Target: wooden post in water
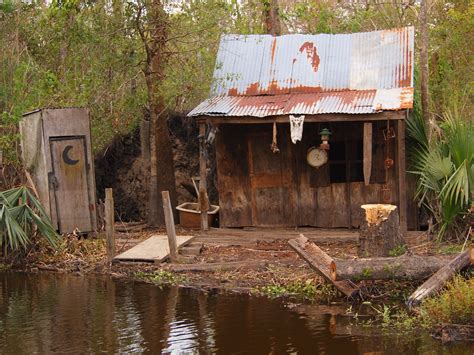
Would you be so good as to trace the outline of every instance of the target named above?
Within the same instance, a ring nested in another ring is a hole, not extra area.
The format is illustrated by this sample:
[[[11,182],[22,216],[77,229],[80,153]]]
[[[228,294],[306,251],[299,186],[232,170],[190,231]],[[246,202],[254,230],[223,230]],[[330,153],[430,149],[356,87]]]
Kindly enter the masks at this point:
[[[208,231],[208,212],[207,214],[209,208],[207,190],[207,163],[205,153],[206,146],[205,140],[206,126],[203,122],[199,126],[199,136],[200,158],[200,170],[199,193],[199,207],[201,215],[201,231]]]
[[[114,209],[113,192],[112,188],[105,188],[105,228],[106,238],[107,254],[110,262],[115,256],[115,228]]]
[[[175,226],[174,222],[173,213],[170,200],[170,196],[168,191],[162,191],[162,197],[164,214],[166,227],[168,238],[170,253],[170,259],[173,263],[177,262],[177,247]]]

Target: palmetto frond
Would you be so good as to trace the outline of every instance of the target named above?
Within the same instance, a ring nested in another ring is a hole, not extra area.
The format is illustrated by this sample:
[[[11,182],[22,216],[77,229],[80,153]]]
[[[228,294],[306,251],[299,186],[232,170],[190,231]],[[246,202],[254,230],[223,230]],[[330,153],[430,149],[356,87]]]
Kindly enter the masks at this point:
[[[22,186],[20,187],[0,192],[0,243],[2,246],[12,250],[17,250],[21,248],[25,248],[30,242],[32,233],[35,228],[51,245],[55,246],[58,236],[50,220],[41,204],[27,188]]]
[[[414,115],[407,123],[408,136],[411,140],[411,173],[415,174],[418,178],[416,197],[431,210],[437,209],[438,222],[440,226],[439,235],[442,236],[467,210],[473,202],[474,156],[474,127],[473,123],[462,119],[458,111],[454,110],[445,114],[440,124],[441,133],[432,138],[432,142],[428,142],[424,122],[419,115]]]

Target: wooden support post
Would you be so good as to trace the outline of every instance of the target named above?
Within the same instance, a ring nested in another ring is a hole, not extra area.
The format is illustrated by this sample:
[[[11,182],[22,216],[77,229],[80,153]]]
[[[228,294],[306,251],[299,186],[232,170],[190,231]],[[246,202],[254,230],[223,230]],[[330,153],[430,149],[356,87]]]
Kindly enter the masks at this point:
[[[170,259],[173,264],[178,261],[177,253],[177,249],[176,234],[174,220],[173,213],[171,205],[170,196],[168,191],[162,191],[162,198],[164,214],[166,227],[168,238],[170,253]]]
[[[143,159],[147,162],[150,160],[150,121],[144,120],[142,120],[140,126],[140,131],[141,151],[141,155]]]
[[[363,150],[363,165],[364,181],[366,186],[370,184],[371,173],[372,165],[372,141],[373,135],[372,124],[373,123],[369,122],[364,123]]]
[[[114,209],[113,192],[113,188],[105,188],[105,226],[106,238],[107,254],[110,262],[115,256],[115,226]]]
[[[400,231],[405,238],[407,231],[407,198],[406,194],[407,190],[406,179],[406,160],[405,137],[405,121],[400,119],[397,123],[397,157],[398,175],[399,209]]]
[[[199,137],[200,159],[200,170],[199,193],[199,207],[201,214],[201,231],[208,231],[208,214],[207,214],[209,207],[207,191],[207,163],[205,151],[206,147],[205,144],[205,140],[206,126],[204,122],[199,125]]]

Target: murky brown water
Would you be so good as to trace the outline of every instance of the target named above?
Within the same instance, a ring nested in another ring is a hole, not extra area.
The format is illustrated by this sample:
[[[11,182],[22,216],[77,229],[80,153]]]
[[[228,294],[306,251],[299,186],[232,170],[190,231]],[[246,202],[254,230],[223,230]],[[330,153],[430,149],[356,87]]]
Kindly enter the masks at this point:
[[[336,317],[313,310],[309,312],[290,310],[280,302],[258,297],[223,295],[210,295],[190,290],[164,289],[141,283],[115,281],[109,278],[58,275],[3,273],[0,277],[0,354],[40,353],[164,353],[275,354],[296,352],[300,354],[353,354],[376,353],[382,354],[433,353],[464,354],[473,352],[469,344],[445,347],[425,335],[413,334],[403,336],[374,334],[372,330],[362,328],[351,335],[346,334],[344,323],[348,321],[343,317]]]

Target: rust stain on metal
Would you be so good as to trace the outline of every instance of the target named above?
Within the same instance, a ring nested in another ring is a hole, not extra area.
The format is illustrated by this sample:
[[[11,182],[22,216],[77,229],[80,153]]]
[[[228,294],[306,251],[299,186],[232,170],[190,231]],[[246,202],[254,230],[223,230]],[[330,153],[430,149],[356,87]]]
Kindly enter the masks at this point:
[[[237,88],[230,88],[228,91],[228,95],[231,96],[236,96],[238,95],[238,91]]]
[[[400,76],[398,82],[399,87],[407,87],[411,86],[412,61],[412,51],[410,50],[411,51],[407,51],[405,56],[406,66],[402,65],[404,64],[399,64],[397,68]]]
[[[413,108],[413,100],[414,88],[412,87],[406,87],[408,88],[403,88],[400,95],[400,109],[408,109]]]
[[[300,48],[299,50],[301,53],[305,51],[308,59],[311,63],[311,65],[315,73],[317,71],[320,63],[320,58],[317,52],[316,46],[311,42],[305,42]]]
[[[275,57],[276,49],[277,42],[276,37],[274,37],[272,42],[271,51],[271,62],[273,65]]]

